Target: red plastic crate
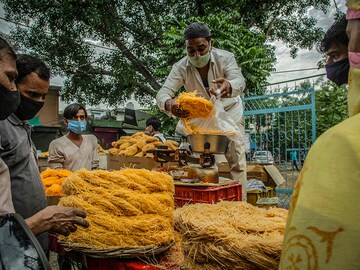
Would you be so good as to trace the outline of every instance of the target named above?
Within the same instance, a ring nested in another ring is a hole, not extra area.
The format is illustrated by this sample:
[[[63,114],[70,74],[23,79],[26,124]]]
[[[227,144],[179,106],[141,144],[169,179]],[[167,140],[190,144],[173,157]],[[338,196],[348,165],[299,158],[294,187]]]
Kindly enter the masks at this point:
[[[186,204],[203,203],[214,203],[218,202],[222,200],[227,201],[242,201],[242,187],[240,183],[234,183],[224,186],[212,187],[190,186],[175,186],[175,204],[177,207],[181,207]]]

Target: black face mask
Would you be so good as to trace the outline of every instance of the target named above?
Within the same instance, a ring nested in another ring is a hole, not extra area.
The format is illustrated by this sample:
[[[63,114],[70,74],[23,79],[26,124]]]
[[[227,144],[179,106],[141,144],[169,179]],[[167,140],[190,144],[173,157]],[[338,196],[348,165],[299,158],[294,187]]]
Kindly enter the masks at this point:
[[[339,86],[348,82],[348,75],[350,67],[348,58],[345,59],[340,61],[339,61],[331,63],[325,65],[326,72],[327,74],[327,78],[332,81]]]
[[[0,120],[4,120],[5,119],[13,113],[15,112],[20,102],[20,94],[18,90],[14,91],[12,91],[0,85]]]
[[[29,120],[33,118],[40,110],[43,107],[44,103],[44,102],[35,101],[31,99],[30,99],[25,96],[21,94],[21,100],[19,105],[16,111],[15,110],[15,115],[21,120]]]

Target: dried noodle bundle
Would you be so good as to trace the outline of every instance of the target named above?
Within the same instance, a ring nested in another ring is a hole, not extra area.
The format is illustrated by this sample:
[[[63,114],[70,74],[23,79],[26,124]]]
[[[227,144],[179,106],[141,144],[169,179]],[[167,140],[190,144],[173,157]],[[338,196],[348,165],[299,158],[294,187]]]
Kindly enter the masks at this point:
[[[214,108],[214,106],[212,102],[202,97],[196,96],[196,92],[182,92],[178,97],[176,101],[176,105],[177,103],[181,109],[189,112],[189,114],[187,118],[193,119],[194,118],[204,118],[209,117],[209,116],[212,112]]]
[[[217,204],[196,204],[177,209],[175,212],[175,227],[182,235],[182,241],[185,258],[185,266],[189,269],[205,269],[209,270],[220,269],[244,269],[248,270],[257,269],[277,269],[279,263],[287,214],[287,210],[277,208],[273,208],[268,210],[256,207],[244,202],[226,202],[224,201]]]
[[[211,129],[203,128],[199,126],[192,125],[189,121],[189,119],[184,119],[182,120],[185,128],[189,134],[205,134],[220,135],[224,135],[229,137],[234,135],[234,131],[230,130]]]
[[[64,169],[60,170],[56,170],[50,169],[48,168],[40,174],[45,190],[46,195],[49,196],[61,196],[62,194],[61,190],[61,186],[66,177],[72,174],[72,172]]]
[[[65,196],[60,201],[60,205],[75,207],[85,211],[90,225],[89,228],[78,227],[76,232],[67,237],[60,236],[60,239],[65,242],[68,247],[84,247],[97,249],[116,248],[138,248],[152,246],[166,245],[174,240],[173,220],[174,204],[173,194],[174,190],[173,180],[168,174],[142,169],[126,169],[118,171],[104,171],[100,170],[94,171],[80,170],[71,175],[63,184],[62,189]]]
[[[148,150],[154,149],[160,146],[166,146],[169,148],[167,149],[176,150],[179,145],[176,141],[168,140],[164,143],[160,142],[156,137],[149,136],[142,132],[138,132],[131,136],[123,136],[117,141],[111,143],[113,147],[108,150],[109,154],[113,155],[117,155],[132,156],[141,157],[145,156],[146,157],[153,158],[153,153],[147,153]]]

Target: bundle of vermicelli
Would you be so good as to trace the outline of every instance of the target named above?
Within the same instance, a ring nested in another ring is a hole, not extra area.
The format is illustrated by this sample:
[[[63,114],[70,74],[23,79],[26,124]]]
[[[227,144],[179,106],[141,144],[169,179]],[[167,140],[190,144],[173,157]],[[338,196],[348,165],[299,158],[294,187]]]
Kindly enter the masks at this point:
[[[67,170],[61,169],[63,170],[56,170],[50,169],[48,168],[40,174],[45,190],[46,195],[49,196],[61,196],[62,194],[61,190],[61,186],[65,178],[72,174],[72,172]]]
[[[189,112],[187,118],[193,119],[194,118],[204,118],[209,117],[209,116],[212,112],[214,108],[214,106],[212,102],[202,97],[196,96],[196,92],[182,92],[178,97],[175,104],[179,105],[179,108],[185,111]]]
[[[43,153],[39,154],[39,157],[48,157],[49,152],[47,151],[45,152],[41,152]]]
[[[218,269],[242,269],[246,270],[259,269],[277,269],[279,262],[282,247],[283,235],[285,227],[287,215],[287,210],[277,208],[273,208],[268,210],[256,207],[244,202],[230,202],[224,201],[217,204],[196,204],[177,209],[175,212],[175,227],[183,236],[182,241],[185,258],[185,265],[187,269],[205,269],[209,270]]]
[[[100,170],[94,171],[80,170],[69,176],[63,184],[62,189],[65,196],[60,201],[60,205],[75,207],[84,210],[87,214],[86,218],[90,224],[89,228],[78,227],[76,232],[67,237],[59,237],[70,247],[91,247],[96,249],[113,248],[139,248],[149,246],[167,245],[174,240],[173,220],[174,204],[173,194],[174,190],[173,180],[168,174],[142,169],[125,169],[118,171],[104,171]]]
[[[234,131],[232,130],[227,130],[213,129],[209,129],[198,126],[196,126],[190,123],[189,119],[182,119],[183,123],[185,128],[189,134],[206,134],[219,135],[232,136],[234,135]]]
[[[106,154],[106,152],[99,143],[98,145],[97,143],[98,147],[98,154]]]
[[[177,142],[170,140],[166,140],[165,143],[160,142],[156,137],[149,136],[142,132],[138,132],[131,136],[123,136],[117,141],[111,143],[113,147],[108,150],[111,155],[120,155],[140,157],[146,156],[152,158],[153,155],[146,152],[149,150],[154,149],[160,146],[167,146],[171,150],[176,150],[179,144]]]

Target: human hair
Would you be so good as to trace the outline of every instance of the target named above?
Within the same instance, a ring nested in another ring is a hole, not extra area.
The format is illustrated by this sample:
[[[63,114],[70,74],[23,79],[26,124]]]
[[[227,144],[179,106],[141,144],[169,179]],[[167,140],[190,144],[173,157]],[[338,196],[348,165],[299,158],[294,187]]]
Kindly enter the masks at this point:
[[[27,75],[33,72],[35,72],[42,80],[49,81],[50,79],[50,71],[49,69],[43,61],[37,58],[30,55],[20,55],[17,60],[16,62],[16,66],[18,71],[18,76],[16,80],[16,83],[22,83]]]
[[[161,121],[156,117],[150,117],[146,122],[146,126],[147,126],[151,125],[155,131],[160,131],[161,129]]]
[[[64,118],[69,120],[73,119],[76,115],[81,109],[84,110],[86,118],[87,116],[87,112],[84,106],[78,103],[74,103],[69,105],[64,109],[63,117],[64,115]]]
[[[206,38],[209,42],[211,39],[211,32],[207,25],[203,23],[199,22],[195,22],[190,24],[189,24],[185,30],[184,31],[184,39],[185,41],[190,39],[201,38]]]
[[[344,46],[348,47],[349,39],[346,32],[347,23],[346,16],[344,15],[335,21],[327,31],[324,37],[320,42],[318,45],[318,50],[320,53],[324,53],[329,50],[330,47],[334,44],[340,46]]]
[[[7,54],[13,58],[14,60],[17,59],[17,55],[16,54],[9,44],[5,39],[0,36],[0,60],[4,54],[2,53]]]

